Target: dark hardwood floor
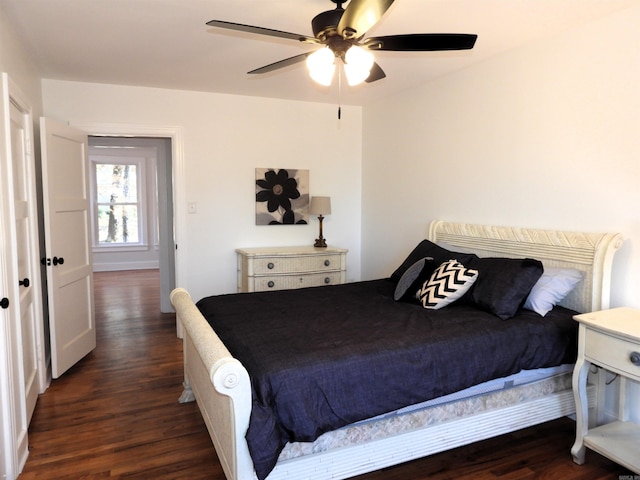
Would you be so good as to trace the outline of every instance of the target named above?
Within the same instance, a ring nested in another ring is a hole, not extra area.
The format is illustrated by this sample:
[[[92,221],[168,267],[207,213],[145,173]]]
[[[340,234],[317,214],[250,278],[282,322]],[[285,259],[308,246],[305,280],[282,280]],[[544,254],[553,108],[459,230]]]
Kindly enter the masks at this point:
[[[29,432],[30,454],[20,479],[75,479],[111,478],[225,480],[204,424],[195,403],[181,404],[177,401],[182,391],[182,347],[176,336],[174,314],[159,314],[159,277],[157,271],[102,272],[95,275],[95,293],[97,336],[97,348],[58,380],[39,398]],[[358,480],[493,479],[618,479],[631,473],[593,452],[587,452],[587,465],[577,466],[572,462],[569,451],[574,435],[574,423],[563,419],[362,476]]]

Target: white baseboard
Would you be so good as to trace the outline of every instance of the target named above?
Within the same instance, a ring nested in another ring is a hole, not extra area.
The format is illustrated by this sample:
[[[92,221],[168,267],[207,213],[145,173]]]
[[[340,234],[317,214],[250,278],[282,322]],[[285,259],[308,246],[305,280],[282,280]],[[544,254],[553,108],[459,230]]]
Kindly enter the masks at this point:
[[[125,262],[93,263],[93,272],[115,271],[134,270],[159,269],[159,261]]]

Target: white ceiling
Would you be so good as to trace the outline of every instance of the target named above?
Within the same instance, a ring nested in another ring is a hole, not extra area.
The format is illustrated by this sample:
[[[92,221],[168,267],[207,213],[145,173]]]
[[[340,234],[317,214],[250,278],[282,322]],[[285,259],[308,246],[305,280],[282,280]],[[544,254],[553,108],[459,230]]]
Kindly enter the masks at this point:
[[[330,0],[0,0],[0,7],[31,50],[44,78],[218,92],[312,101],[360,105],[422,83],[530,42],[550,36],[626,7],[640,5],[640,0],[397,0],[378,24],[369,31],[367,36],[375,36],[412,33],[475,33],[479,37],[474,50],[453,52],[376,52],[376,59],[388,77],[372,84],[349,87],[344,82],[339,100],[337,82],[330,88],[319,87],[310,80],[303,63],[262,75],[246,75],[247,71],[311,50],[313,46],[294,41],[208,27],[205,22],[215,19],[247,24],[312,36],[310,20],[319,13],[336,7]]]

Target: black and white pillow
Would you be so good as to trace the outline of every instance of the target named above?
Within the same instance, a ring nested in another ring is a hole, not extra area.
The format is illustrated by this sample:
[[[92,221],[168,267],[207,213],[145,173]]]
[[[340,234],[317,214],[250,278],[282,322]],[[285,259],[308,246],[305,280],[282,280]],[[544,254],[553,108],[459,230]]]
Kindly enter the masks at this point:
[[[428,280],[423,283],[422,287],[418,291],[416,295],[423,307],[427,309],[439,309],[450,304],[463,296],[469,290],[476,280],[478,276],[478,271],[466,267],[456,260],[450,260],[443,263],[436,269]]]

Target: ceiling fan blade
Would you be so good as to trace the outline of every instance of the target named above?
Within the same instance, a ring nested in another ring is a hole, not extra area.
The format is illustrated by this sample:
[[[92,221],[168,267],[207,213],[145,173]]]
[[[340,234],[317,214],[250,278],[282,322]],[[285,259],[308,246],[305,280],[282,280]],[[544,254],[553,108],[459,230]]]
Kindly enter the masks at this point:
[[[477,37],[475,34],[408,34],[404,35],[398,35],[378,37],[372,37],[365,40],[364,45],[368,48],[374,50],[401,51],[429,51],[452,50],[461,50],[470,49],[474,47]]]
[[[251,33],[301,41],[313,43],[318,43],[315,38],[304,35],[281,31],[267,28],[248,25],[218,20],[212,20],[206,23],[206,24],[210,26]]]
[[[338,25],[337,31],[344,38],[361,38],[374,24],[378,22],[391,5],[394,0],[351,0],[344,12]]]
[[[382,79],[386,77],[385,73],[379,65],[375,62],[374,63],[371,69],[369,77],[364,81],[367,83],[371,83]]]
[[[253,70],[248,72],[248,74],[261,74],[266,73],[298,63],[304,61],[312,52],[306,52],[308,53],[301,54],[267,65]]]

